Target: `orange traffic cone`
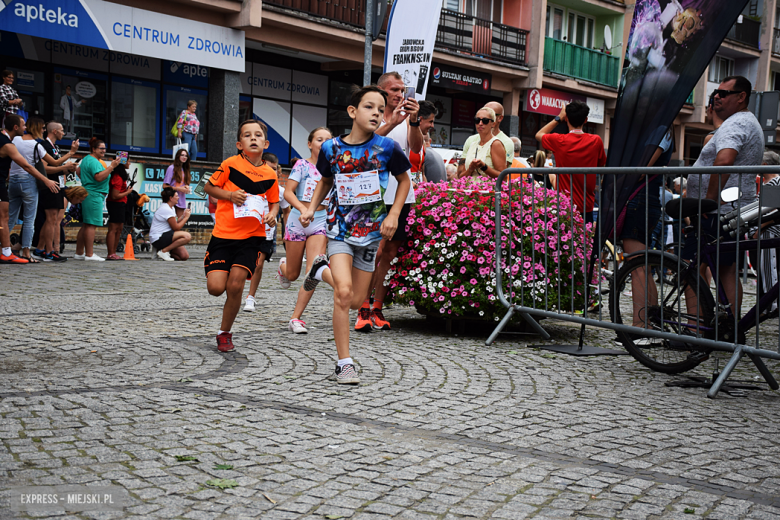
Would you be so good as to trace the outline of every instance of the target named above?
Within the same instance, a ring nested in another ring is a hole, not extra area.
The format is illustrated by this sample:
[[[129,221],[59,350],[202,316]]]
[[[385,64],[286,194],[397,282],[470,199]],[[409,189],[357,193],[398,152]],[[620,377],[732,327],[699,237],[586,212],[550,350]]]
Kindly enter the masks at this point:
[[[134,253],[134,244],[132,238],[132,234],[128,233],[127,237],[127,241],[125,247],[124,256],[124,260],[136,260]]]

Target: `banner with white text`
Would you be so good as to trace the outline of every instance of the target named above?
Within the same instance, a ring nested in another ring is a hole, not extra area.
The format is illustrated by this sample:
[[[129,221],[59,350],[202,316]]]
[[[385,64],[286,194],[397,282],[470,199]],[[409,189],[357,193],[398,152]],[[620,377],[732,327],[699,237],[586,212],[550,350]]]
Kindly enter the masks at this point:
[[[432,57],[442,5],[441,0],[396,0],[393,4],[388,23],[384,68],[384,73],[396,71],[402,76],[405,86],[416,88],[415,98],[420,100],[425,98]]]

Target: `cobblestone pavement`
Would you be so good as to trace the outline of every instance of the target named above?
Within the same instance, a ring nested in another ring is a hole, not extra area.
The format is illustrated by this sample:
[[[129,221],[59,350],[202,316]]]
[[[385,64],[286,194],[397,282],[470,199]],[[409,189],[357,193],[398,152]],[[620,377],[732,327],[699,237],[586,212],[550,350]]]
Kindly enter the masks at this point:
[[[469,326],[467,335],[446,334],[444,326],[400,307],[386,310],[393,331],[352,335],[353,355],[361,372],[362,385],[347,388],[327,379],[333,370],[335,355],[330,319],[332,293],[318,288],[306,317],[311,333],[296,336],[285,330],[300,281],[283,291],[275,280],[276,263],[268,263],[255,314],[240,313],[235,328],[236,353],[218,354],[214,339],[223,300],[207,296],[201,263],[129,262],[84,263],[72,260],[62,265],[0,266],[0,308],[4,349],[0,359],[0,518],[51,517],[54,513],[15,513],[7,510],[13,486],[66,484],[117,485],[130,491],[130,504],[121,512],[59,514],[61,518],[410,518],[662,518],[767,519],[780,517],[780,442],[780,395],[765,389],[708,400],[703,389],[665,388],[664,382],[680,378],[650,372],[628,356],[576,358],[529,348],[539,337],[507,334],[490,347],[483,346],[491,327]],[[578,326],[545,321],[555,344],[576,342]],[[587,344],[613,347],[611,331],[588,329]],[[743,361],[733,378],[754,381],[759,372]],[[206,485],[213,478],[234,479],[239,486],[223,490]],[[714,366],[707,361],[698,371],[707,376]],[[188,454],[197,460],[177,461]]]

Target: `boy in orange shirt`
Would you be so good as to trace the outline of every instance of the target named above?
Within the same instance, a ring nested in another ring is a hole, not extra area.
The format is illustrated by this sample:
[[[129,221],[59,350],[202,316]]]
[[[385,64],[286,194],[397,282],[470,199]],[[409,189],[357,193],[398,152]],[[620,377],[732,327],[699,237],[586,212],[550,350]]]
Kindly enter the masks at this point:
[[[216,221],[204,260],[208,293],[217,297],[227,292],[220,329],[217,336],[218,351],[227,352],[234,350],[231,329],[240,308],[245,282],[252,277],[254,270],[271,252],[271,242],[266,239],[266,226],[274,225],[279,209],[279,189],[276,171],[267,166],[261,157],[268,146],[266,124],[252,118],[239,126],[236,145],[240,153],[225,160],[205,185],[205,191],[210,197],[217,200]]]

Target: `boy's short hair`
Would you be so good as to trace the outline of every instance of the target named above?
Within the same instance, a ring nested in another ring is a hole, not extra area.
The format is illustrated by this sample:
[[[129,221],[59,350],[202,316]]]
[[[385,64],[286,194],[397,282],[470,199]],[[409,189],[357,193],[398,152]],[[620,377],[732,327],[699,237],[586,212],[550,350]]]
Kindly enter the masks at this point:
[[[257,124],[261,127],[264,136],[267,141],[268,137],[268,130],[266,124],[259,120],[255,119],[249,119],[244,121],[239,125],[237,133],[237,141],[240,141],[242,131],[244,126],[251,124]]]
[[[356,88],[353,92],[350,98],[350,105],[348,106],[358,107],[364,96],[370,93],[374,92],[380,94],[383,98],[386,105],[387,101],[387,93],[375,85],[370,85],[360,88]]]
[[[165,187],[161,192],[161,198],[163,203],[167,203],[174,195],[177,192],[171,187]]]
[[[583,126],[586,120],[590,110],[587,104],[580,100],[574,100],[566,106],[566,116],[571,124],[576,128]]]
[[[270,162],[278,165],[279,164],[279,160],[277,156],[273,153],[269,152],[265,152],[262,157],[263,161],[268,162]]]

